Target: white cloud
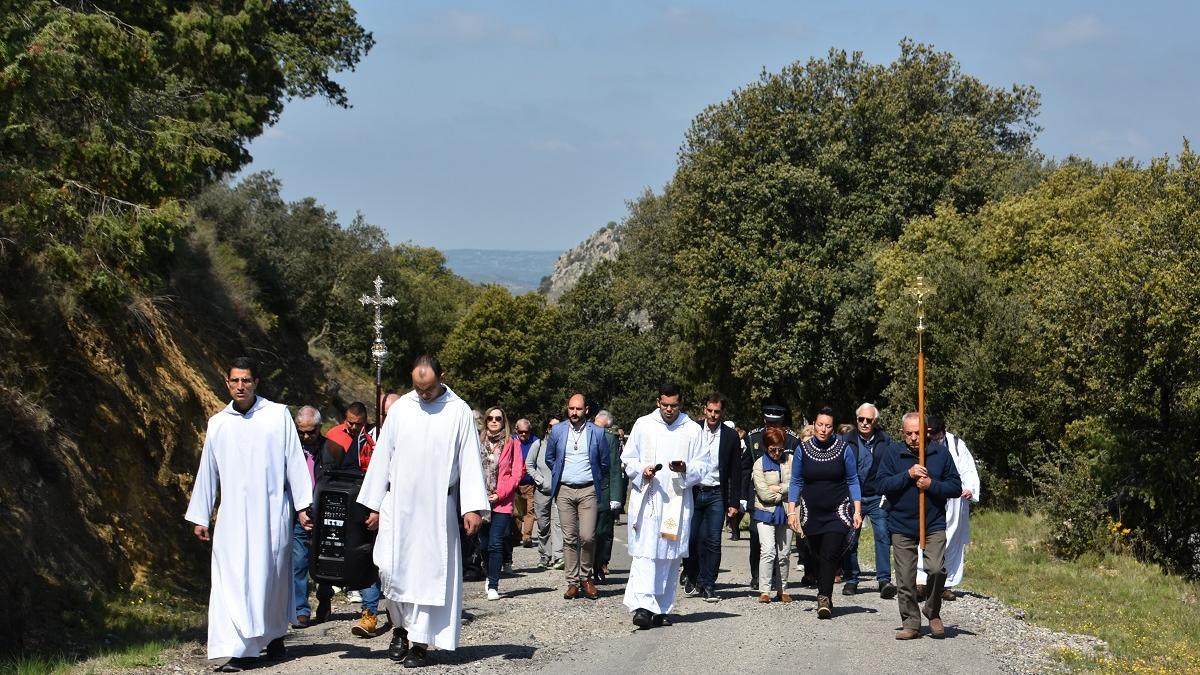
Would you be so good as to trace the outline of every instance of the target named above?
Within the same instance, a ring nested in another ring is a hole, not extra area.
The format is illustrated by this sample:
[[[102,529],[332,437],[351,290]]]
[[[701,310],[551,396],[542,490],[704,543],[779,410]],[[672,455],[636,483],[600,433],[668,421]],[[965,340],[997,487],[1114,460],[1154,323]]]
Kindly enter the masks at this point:
[[[1062,24],[1041,31],[1037,36],[1037,45],[1043,49],[1064,49],[1090,43],[1104,36],[1107,31],[1099,19],[1094,15],[1081,15],[1073,18]]]
[[[497,18],[487,14],[454,9],[446,11],[434,16],[421,32],[427,37],[439,42],[461,45],[505,45],[525,47],[539,47],[553,44],[553,39],[549,35],[530,27],[509,25]]]

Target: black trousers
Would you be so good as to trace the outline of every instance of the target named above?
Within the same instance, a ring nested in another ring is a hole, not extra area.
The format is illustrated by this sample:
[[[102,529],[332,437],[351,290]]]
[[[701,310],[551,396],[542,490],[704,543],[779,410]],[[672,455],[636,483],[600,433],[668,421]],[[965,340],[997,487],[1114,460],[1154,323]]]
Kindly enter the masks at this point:
[[[809,544],[816,563],[816,575],[818,596],[824,596],[831,597],[833,589],[836,572],[841,562],[841,555],[846,542],[846,534],[834,532],[808,536]],[[806,576],[814,576],[806,566]]]
[[[595,550],[593,568],[598,569],[603,565],[607,565],[610,561],[614,538],[614,528],[616,513],[608,508],[606,502],[597,514],[597,521],[595,535]]]

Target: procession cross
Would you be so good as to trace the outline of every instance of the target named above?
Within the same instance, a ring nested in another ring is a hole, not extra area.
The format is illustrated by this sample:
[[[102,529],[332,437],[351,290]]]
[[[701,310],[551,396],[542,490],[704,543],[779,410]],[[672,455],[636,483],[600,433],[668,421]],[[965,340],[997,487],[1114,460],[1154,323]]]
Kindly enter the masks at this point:
[[[383,279],[378,275],[374,280],[375,296],[362,295],[358,301],[365,307],[374,305],[374,319],[375,339],[372,345],[371,352],[372,360],[376,370],[375,385],[375,408],[377,429],[381,429],[384,416],[382,406],[382,367],[389,354],[383,339],[383,326],[381,310],[384,305],[393,306],[399,301],[393,296],[383,297],[382,293]]]
[[[925,442],[926,434],[925,409],[923,334],[926,328],[924,321],[924,303],[926,299],[936,293],[936,288],[924,282],[923,276],[917,276],[915,284],[906,289],[907,293],[915,298],[917,303],[918,364],[918,406],[919,428],[919,447],[918,460],[921,465],[925,466]],[[925,492],[922,488],[919,493],[919,546],[924,549],[926,537]]]

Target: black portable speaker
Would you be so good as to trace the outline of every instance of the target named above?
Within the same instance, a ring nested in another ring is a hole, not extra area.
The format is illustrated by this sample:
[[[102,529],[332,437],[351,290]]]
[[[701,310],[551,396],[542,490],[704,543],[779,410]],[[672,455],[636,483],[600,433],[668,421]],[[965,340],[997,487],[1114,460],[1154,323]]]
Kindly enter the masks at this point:
[[[365,520],[371,511],[356,501],[364,478],[361,473],[354,471],[325,470],[318,479],[315,487],[313,523],[314,527],[311,536],[310,573],[314,580],[351,589],[367,588],[378,580],[378,571],[373,562],[372,555],[376,533],[366,529]]]

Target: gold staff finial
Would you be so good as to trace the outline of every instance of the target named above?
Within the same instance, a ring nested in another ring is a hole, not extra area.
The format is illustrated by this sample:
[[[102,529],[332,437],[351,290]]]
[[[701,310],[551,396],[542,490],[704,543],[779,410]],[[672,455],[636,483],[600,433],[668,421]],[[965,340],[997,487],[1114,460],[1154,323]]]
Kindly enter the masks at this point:
[[[915,284],[907,288],[906,292],[917,300],[917,317],[918,321],[917,330],[920,334],[924,332],[925,326],[923,322],[924,316],[924,303],[927,298],[936,294],[936,287],[925,282],[923,276],[917,276]]]

